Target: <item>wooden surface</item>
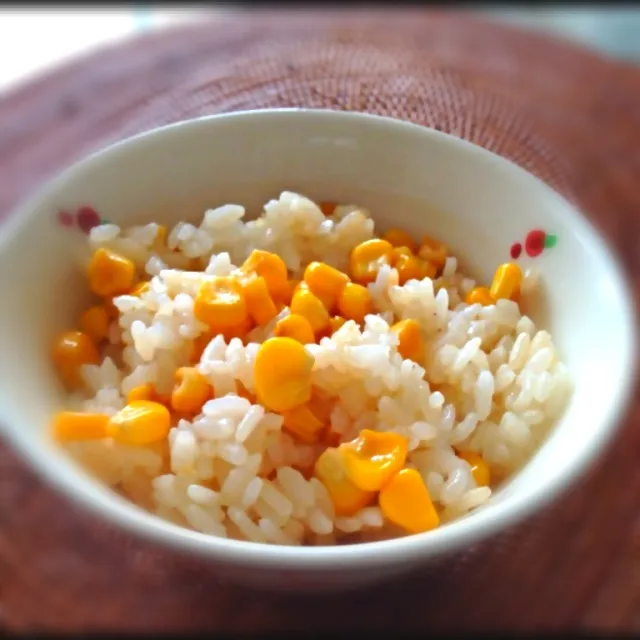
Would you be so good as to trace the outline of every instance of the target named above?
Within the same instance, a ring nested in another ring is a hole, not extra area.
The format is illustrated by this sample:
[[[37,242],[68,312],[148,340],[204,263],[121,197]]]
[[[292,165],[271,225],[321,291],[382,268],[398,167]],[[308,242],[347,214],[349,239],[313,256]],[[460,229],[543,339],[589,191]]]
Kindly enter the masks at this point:
[[[39,183],[75,159],[123,136],[182,118],[239,109],[281,106],[312,106],[383,113],[450,131],[515,160],[576,201],[610,238],[636,281],[640,276],[640,72],[563,43],[444,13],[290,15],[263,15],[253,14],[152,35],[93,55],[19,90],[0,102],[0,213],[5,212]],[[427,632],[490,629],[524,630],[581,629],[640,633],[640,407],[636,406],[605,456],[567,495],[516,529],[393,584],[353,594],[307,598],[252,593],[220,584],[213,573],[197,561],[151,546],[81,512],[42,484],[5,445],[0,445],[0,623],[9,630],[244,631],[351,629],[421,630]]]

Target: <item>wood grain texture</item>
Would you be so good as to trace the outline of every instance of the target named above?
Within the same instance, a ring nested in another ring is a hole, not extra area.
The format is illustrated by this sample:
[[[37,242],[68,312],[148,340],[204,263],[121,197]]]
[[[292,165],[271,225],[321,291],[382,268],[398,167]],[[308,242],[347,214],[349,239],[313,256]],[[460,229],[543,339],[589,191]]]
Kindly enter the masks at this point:
[[[5,213],[40,183],[71,162],[108,143],[150,127],[193,116],[259,107],[302,106],[357,110],[390,115],[452,132],[516,161],[576,202],[610,239],[634,280],[640,282],[640,151],[640,70],[605,60],[576,46],[482,22],[461,14],[413,11],[394,13],[250,13],[155,34],[104,50],[41,78],[0,100],[0,214]],[[219,583],[215,574],[197,561],[148,544],[87,515],[42,484],[6,445],[0,445],[0,624],[9,630],[90,631],[235,631],[373,629],[432,631],[589,629],[615,632],[640,631],[640,405],[634,406],[610,449],[588,475],[552,506],[511,531],[396,583],[352,594],[306,598],[253,593]]]

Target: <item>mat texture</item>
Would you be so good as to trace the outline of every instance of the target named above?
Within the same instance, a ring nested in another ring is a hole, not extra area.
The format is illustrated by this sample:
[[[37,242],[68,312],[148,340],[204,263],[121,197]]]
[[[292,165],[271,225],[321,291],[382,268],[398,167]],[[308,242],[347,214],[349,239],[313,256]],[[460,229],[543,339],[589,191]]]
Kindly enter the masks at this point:
[[[366,111],[394,116],[454,133],[514,160],[554,186],[586,212],[612,241],[636,282],[640,282],[640,186],[640,69],[610,62],[580,48],[455,14],[411,11],[396,13],[252,13],[150,35],[92,55],[26,85],[0,101],[0,213],[4,213],[41,181],[92,150],[149,127],[189,117],[248,108],[303,106]],[[5,445],[0,445],[0,624],[10,630],[218,631],[321,630],[329,628],[440,631],[483,629],[544,630],[564,628],[640,632],[640,406],[635,406],[613,445],[588,476],[550,508],[515,529],[401,581],[357,594],[308,598],[251,593],[219,583],[215,574],[192,558],[184,558],[129,536],[78,510],[41,483]]]

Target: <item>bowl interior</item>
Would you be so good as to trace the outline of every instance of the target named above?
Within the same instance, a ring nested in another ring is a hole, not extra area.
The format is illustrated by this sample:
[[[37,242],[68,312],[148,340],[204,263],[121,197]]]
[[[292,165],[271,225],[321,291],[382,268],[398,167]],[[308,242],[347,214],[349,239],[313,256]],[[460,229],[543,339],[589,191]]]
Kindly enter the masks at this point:
[[[525,502],[554,491],[594,453],[610,431],[628,393],[634,350],[632,317],[623,280],[609,252],[587,222],[550,189],[514,165],[469,144],[437,132],[381,118],[352,114],[280,111],[239,114],[188,122],[145,134],[115,146],[73,167],[18,211],[5,228],[0,263],[3,274],[0,344],[5,381],[0,390],[0,410],[7,433],[71,492],[112,505],[122,500],[98,486],[50,442],[46,432],[52,414],[64,400],[48,359],[50,342],[59,330],[73,326],[87,293],[81,269],[85,237],[80,231],[63,227],[56,218],[59,210],[73,211],[84,204],[94,207],[102,217],[122,225],[151,220],[172,224],[180,220],[198,221],[206,208],[229,202],[244,204],[252,212],[284,190],[297,191],[315,199],[354,203],[368,207],[381,229],[394,224],[418,235],[427,233],[447,242],[473,276],[488,283],[497,264],[509,260],[511,244],[524,241],[527,232],[535,227],[557,236],[557,245],[534,259],[522,257],[519,263],[537,267],[544,285],[540,299],[528,311],[551,332],[573,376],[575,392],[563,419],[531,462],[479,511],[442,529],[467,528],[482,517],[487,525],[507,508],[526,510]]]

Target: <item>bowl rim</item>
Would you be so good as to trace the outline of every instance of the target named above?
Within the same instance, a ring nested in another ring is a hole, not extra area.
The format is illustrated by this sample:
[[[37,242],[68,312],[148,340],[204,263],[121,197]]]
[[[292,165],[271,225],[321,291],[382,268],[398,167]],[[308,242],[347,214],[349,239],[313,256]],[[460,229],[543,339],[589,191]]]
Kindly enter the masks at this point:
[[[571,487],[611,442],[629,409],[638,371],[636,317],[629,279],[607,240],[577,208],[544,182],[512,161],[464,139],[429,127],[391,117],[358,112],[302,108],[248,109],[182,120],[150,129],[110,144],[81,158],[47,181],[29,198],[14,206],[0,226],[0,251],[5,250],[19,231],[30,224],[37,215],[37,210],[82,167],[109,161],[121,151],[159,135],[177,135],[187,129],[220,125],[258,118],[275,119],[308,118],[311,128],[323,122],[341,120],[349,124],[407,132],[451,146],[456,152],[471,156],[478,162],[500,164],[541,193],[545,193],[563,205],[563,212],[611,266],[612,283],[623,301],[623,323],[628,330],[627,359],[629,374],[610,396],[608,412],[591,438],[591,445],[569,460],[561,470],[526,493],[498,503],[426,533],[380,541],[355,544],[311,547],[285,546],[234,540],[200,533],[161,519],[124,498],[103,501],[98,486],[77,487],[73,480],[74,474],[61,473],[67,462],[51,463],[43,444],[19,428],[14,421],[3,420],[1,426],[7,440],[16,448],[34,471],[65,496],[73,498],[90,512],[135,534],[175,549],[237,566],[331,571],[337,569],[373,569],[398,561],[403,562],[454,551],[466,545],[477,543],[500,530],[511,527],[545,506]]]

